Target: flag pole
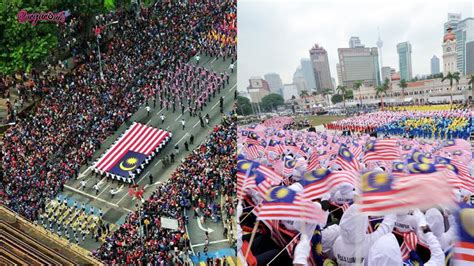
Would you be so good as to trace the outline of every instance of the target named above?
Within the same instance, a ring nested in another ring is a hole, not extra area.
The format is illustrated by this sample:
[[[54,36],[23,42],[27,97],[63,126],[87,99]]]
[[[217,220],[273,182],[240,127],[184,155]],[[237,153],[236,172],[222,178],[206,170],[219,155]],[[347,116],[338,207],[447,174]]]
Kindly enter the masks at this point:
[[[252,231],[252,233],[249,243],[248,248],[245,255],[244,261],[246,262],[247,260],[247,258],[251,248],[255,235],[260,221],[259,220],[257,221],[256,222]]]
[[[301,235],[301,232],[299,232],[284,248],[274,257],[273,258],[271,261],[267,263],[267,266],[269,266],[285,249],[286,251],[286,249],[297,237]]]

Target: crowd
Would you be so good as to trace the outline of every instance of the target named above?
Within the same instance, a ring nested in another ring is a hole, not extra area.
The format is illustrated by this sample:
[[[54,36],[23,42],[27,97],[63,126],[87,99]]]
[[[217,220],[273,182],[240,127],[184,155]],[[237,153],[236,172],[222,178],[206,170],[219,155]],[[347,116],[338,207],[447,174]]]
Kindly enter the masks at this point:
[[[5,133],[0,157],[2,161],[0,192],[1,201],[15,211],[29,219],[35,220],[40,210],[44,209],[46,200],[55,196],[60,191],[67,180],[76,176],[81,165],[87,162],[103,140],[112,133],[133,114],[146,99],[145,91],[148,81],[145,73],[170,69],[188,60],[201,49],[206,49],[199,44],[199,34],[212,30],[214,19],[220,17],[235,5],[234,1],[222,1],[217,4],[206,2],[197,2],[183,3],[172,1],[166,4],[160,2],[147,9],[142,9],[138,19],[130,12],[120,10],[97,17],[97,26],[105,28],[113,38],[108,42],[101,41],[103,78],[101,77],[97,49],[91,45],[77,50],[74,59],[78,64],[71,73],[48,77],[37,82],[43,96],[31,115],[19,121]],[[120,21],[107,27],[113,21]]]
[[[404,138],[375,138],[365,134],[357,136],[343,136],[326,132],[311,132],[277,129],[260,125],[239,128],[237,173],[239,202],[237,206],[238,228],[238,248],[241,258],[246,258],[248,265],[359,265],[445,265],[450,259],[472,263],[472,257],[467,256],[473,249],[457,249],[457,247],[472,247],[474,239],[465,234],[473,227],[467,220],[474,218],[470,201],[474,193],[474,162],[470,143],[462,139],[429,141]],[[435,182],[442,182],[443,194],[430,189],[422,190]],[[258,146],[254,149],[245,149],[253,146]]]
[[[235,118],[231,116],[224,116],[222,124],[213,128],[209,135],[209,139],[192,151],[166,182],[158,186],[156,190],[143,204],[138,211],[133,212],[128,215],[124,224],[111,236],[106,239],[106,243],[94,252],[95,256],[107,264],[128,264],[139,261],[144,265],[150,263],[154,265],[168,265],[172,263],[185,264],[184,258],[178,254],[189,254],[189,242],[184,228],[187,218],[184,213],[185,210],[194,212],[205,220],[205,218],[217,220],[221,214],[219,196],[227,198],[235,195],[235,177],[236,125]],[[160,222],[160,217],[167,217],[176,219],[179,223],[178,231],[162,228]],[[226,207],[226,212],[235,207],[231,205]],[[144,235],[139,234],[144,226]]]
[[[457,138],[468,139],[474,126],[472,123],[472,112],[468,110],[444,110],[442,111],[402,111],[398,112],[388,111],[372,113],[362,115],[348,118],[330,123],[325,125],[325,129],[359,132],[376,132],[380,134],[408,136],[428,138],[437,138],[446,139]]]

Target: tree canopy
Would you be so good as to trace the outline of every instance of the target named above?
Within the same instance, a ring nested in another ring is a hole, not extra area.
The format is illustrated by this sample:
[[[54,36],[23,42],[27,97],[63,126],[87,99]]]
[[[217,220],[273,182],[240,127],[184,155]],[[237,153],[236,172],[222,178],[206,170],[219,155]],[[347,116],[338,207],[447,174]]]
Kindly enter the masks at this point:
[[[284,104],[284,99],[281,95],[273,93],[272,94],[266,95],[266,96],[262,98],[260,105],[261,108],[266,111],[271,111]]]
[[[253,113],[250,101],[248,98],[240,96],[237,96],[236,107],[237,107],[236,110],[238,115],[249,115]]]

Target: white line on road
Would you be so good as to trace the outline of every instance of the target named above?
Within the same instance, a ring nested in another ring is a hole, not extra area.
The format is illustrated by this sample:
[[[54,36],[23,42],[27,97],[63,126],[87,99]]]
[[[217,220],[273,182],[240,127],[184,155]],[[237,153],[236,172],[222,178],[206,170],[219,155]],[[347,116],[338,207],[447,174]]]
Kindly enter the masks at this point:
[[[199,121],[197,121],[193,127],[194,128],[201,122]]]
[[[162,160],[159,160],[154,166],[156,167]]]
[[[157,114],[156,112],[157,115],[161,113],[165,108],[162,108]]]
[[[199,217],[196,218],[198,225],[198,227],[202,230],[206,232],[211,233],[215,231],[216,230],[214,230],[211,228],[204,228]]]
[[[195,254],[191,241],[191,237],[189,237],[189,242],[190,248],[191,246],[191,251],[193,255]],[[188,235],[189,236],[189,231],[187,225],[187,223],[185,223],[185,229]],[[186,217],[186,210],[184,210],[184,217]]]
[[[187,133],[175,144],[179,144],[189,133]]]
[[[87,175],[87,171],[88,172],[93,168],[91,166],[87,168],[84,172],[79,175],[77,179],[80,179]]]
[[[216,104],[210,109],[213,110],[217,105],[218,104],[221,102],[216,102]]]
[[[131,210],[126,208],[121,207],[117,204],[113,203],[110,202],[100,198],[96,198],[96,197],[87,193],[72,187],[68,186],[69,185],[64,185],[64,187],[75,192],[83,195],[87,197],[92,198],[96,200],[104,203],[114,207],[122,209],[128,212],[131,212]]]
[[[230,240],[226,239],[221,239],[223,240],[218,240],[209,242],[209,244],[215,244],[224,242],[228,242]],[[194,247],[205,246],[205,243],[202,243],[198,244],[192,245],[193,249]]]

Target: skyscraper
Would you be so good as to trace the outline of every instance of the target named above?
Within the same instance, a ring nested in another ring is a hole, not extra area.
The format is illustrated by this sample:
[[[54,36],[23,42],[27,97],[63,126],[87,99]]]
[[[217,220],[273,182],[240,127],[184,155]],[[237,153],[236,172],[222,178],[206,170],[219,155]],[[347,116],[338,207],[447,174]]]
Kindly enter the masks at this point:
[[[304,58],[300,60],[302,71],[304,77],[306,82],[307,88],[310,92],[318,90],[317,89],[313,68],[311,62],[311,60],[307,58]]]
[[[400,75],[401,79],[408,81],[412,79],[412,65],[411,56],[412,48],[410,43],[408,42],[404,42],[397,44],[397,50],[399,57],[399,63]]]
[[[349,41],[349,48],[363,48],[366,46],[362,44],[359,38],[360,37],[352,36]]]
[[[294,83],[297,87],[298,93],[299,94],[302,92],[300,91],[305,91],[309,94],[311,94],[311,93],[307,87],[307,85],[304,77],[303,74],[301,66],[299,66],[296,70],[293,76],[293,85]]]
[[[340,79],[342,80],[342,84],[338,84],[348,87],[352,87],[355,81],[363,81],[365,86],[376,86],[381,84],[380,75],[380,71],[378,59],[378,51],[376,47],[370,48],[338,48],[339,64],[338,71],[340,71]]]
[[[443,33],[447,32],[448,27],[449,28],[452,28],[453,30],[457,29],[458,24],[461,19],[462,16],[461,13],[448,13],[448,21],[444,23],[443,32]]]
[[[466,47],[466,43],[468,39],[474,38],[474,18],[470,17],[459,21],[456,28],[453,28],[453,32],[456,36],[456,44],[457,62],[456,60],[457,65],[457,69],[461,74],[465,74],[467,65],[466,62],[466,55],[465,51]]]
[[[309,51],[314,73],[316,86],[318,91],[323,91],[321,90],[327,88],[332,90],[333,88],[332,84],[328,58],[327,51],[322,47],[317,44],[315,44],[313,48]]]
[[[440,62],[438,57],[435,56],[437,55],[433,55],[433,57],[431,59],[431,73],[432,75],[440,73]]]
[[[466,45],[466,51],[465,49],[466,58],[465,56],[466,62],[466,70],[465,74],[467,75],[471,75],[474,74],[474,39],[473,37],[472,41],[467,42]]]
[[[267,73],[269,74],[265,74],[264,77],[265,81],[267,82],[270,89],[270,92],[282,95],[283,85],[282,81],[279,75],[280,74],[274,73]]]
[[[391,78],[391,69],[392,71],[391,67],[387,66],[381,68],[382,77],[381,81],[384,82],[387,78],[390,82]]]

